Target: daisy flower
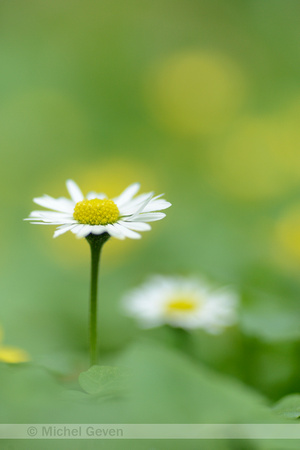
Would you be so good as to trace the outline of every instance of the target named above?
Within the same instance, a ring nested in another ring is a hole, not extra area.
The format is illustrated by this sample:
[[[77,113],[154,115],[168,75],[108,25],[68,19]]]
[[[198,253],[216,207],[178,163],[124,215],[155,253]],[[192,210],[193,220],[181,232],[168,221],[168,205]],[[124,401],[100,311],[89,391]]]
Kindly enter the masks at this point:
[[[214,289],[202,281],[194,278],[170,277],[154,276],[141,286],[128,293],[122,300],[122,306],[127,315],[134,317],[139,323],[142,328],[152,328],[167,324],[168,325],[188,330],[192,329],[201,328],[207,332],[213,334],[219,334],[225,328],[236,323],[236,311],[237,299],[236,294],[227,288],[219,289]]]
[[[135,183],[126,188],[119,196],[109,200],[104,193],[89,192],[85,198],[76,182],[67,179],[66,186],[71,198],[60,197],[56,199],[47,195],[33,199],[35,203],[52,211],[32,211],[28,219],[32,224],[53,225],[58,226],[54,234],[54,238],[70,230],[79,238],[85,237],[90,246],[91,253],[90,310],[89,328],[90,332],[90,366],[98,364],[97,335],[97,299],[100,256],[103,245],[111,236],[120,239],[130,238],[138,240],[141,236],[138,232],[150,230],[151,226],[147,223],[165,218],[165,214],[159,211],[169,208],[172,204],[161,198],[163,194],[154,197],[153,192],[136,196],[140,187],[140,183]]]
[[[15,347],[5,346],[2,345],[1,342],[3,338],[3,331],[0,326],[0,362],[11,363],[17,363],[26,362],[30,359],[28,354],[23,350]]]
[[[142,236],[138,233],[152,229],[148,223],[149,222],[160,220],[164,218],[165,214],[157,211],[163,210],[171,206],[172,204],[161,198],[163,194],[154,197],[154,193],[141,194],[135,197],[140,187],[140,183],[135,183],[126,188],[119,196],[109,200],[104,193],[89,192],[85,197],[76,183],[71,180],[67,180],[66,185],[71,198],[60,197],[56,199],[47,195],[33,199],[35,203],[52,211],[40,210],[31,212],[29,218],[25,219],[35,224],[50,225],[54,225],[58,226],[54,234],[54,238],[68,231],[72,232],[79,238],[86,237],[90,234],[99,235],[106,233],[118,239],[125,239],[126,237],[134,239],[138,239]]]

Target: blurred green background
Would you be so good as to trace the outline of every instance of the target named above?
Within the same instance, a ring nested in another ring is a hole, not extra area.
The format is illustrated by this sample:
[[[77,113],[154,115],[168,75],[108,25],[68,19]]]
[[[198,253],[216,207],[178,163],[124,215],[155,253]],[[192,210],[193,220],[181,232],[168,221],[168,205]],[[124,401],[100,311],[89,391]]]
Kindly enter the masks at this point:
[[[5,332],[3,344],[21,347],[31,355],[33,363],[23,367],[1,364],[4,412],[1,417],[2,422],[54,419],[47,415],[52,391],[62,389],[62,381],[76,387],[77,374],[86,367],[88,308],[89,250],[85,240],[79,241],[70,233],[53,240],[54,227],[35,227],[21,221],[34,207],[32,198],[46,193],[55,196],[66,196],[65,180],[72,177],[85,191],[104,191],[110,196],[118,195],[130,182],[141,181],[142,191],[165,192],[165,198],[174,204],[162,222],[154,223],[151,233],[144,233],[141,241],[109,241],[102,256],[99,315],[100,355],[103,364],[135,365],[142,370],[158,371],[151,391],[142,374],[138,379],[139,389],[150,394],[143,399],[145,408],[135,405],[131,411],[141,410],[145,422],[253,421],[268,420],[253,412],[243,419],[233,393],[231,403],[224,400],[223,414],[219,415],[219,402],[211,397],[211,411],[207,417],[192,397],[206,393],[207,371],[218,372],[216,384],[242,390],[251,408],[258,394],[268,406],[299,389],[300,333],[300,129],[300,34],[299,27],[300,5],[298,1],[236,0],[157,0],[17,1],[2,0],[0,7],[1,102],[0,107],[0,131],[2,211],[1,230],[1,294],[0,323]],[[120,313],[120,297],[152,273],[208,276],[214,283],[233,285],[240,292],[239,324],[219,337],[213,337],[199,331],[192,334],[193,362],[174,345],[170,330],[139,331],[135,323]],[[123,405],[61,406],[56,420],[94,422],[138,420]],[[198,381],[189,402],[184,381],[188,374],[174,375],[186,363]],[[168,377],[174,381],[173,391],[163,399],[164,408],[155,414],[153,391],[164,392]],[[220,448],[253,448],[236,444],[219,443]],[[169,358],[173,359],[161,377],[158,369]],[[38,398],[33,399],[36,386],[40,386]]]

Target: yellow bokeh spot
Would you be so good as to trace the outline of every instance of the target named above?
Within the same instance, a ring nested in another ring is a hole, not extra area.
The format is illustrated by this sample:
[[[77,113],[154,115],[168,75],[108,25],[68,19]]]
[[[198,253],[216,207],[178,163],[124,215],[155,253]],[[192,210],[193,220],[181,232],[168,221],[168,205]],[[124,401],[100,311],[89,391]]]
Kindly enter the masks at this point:
[[[77,203],[75,207],[73,215],[74,219],[83,224],[98,225],[105,225],[114,223],[118,220],[119,216],[119,211],[117,206],[112,200],[106,199],[94,199],[90,200],[84,200]]]
[[[231,196],[243,200],[264,200],[276,197],[296,185],[295,166],[299,168],[299,154],[295,150],[295,146],[291,145],[291,129],[284,124],[280,118],[274,117],[251,117],[239,122],[231,133],[220,140],[213,142],[207,153],[207,169],[206,173],[210,183],[214,185],[223,195]]]
[[[28,354],[24,350],[13,347],[2,346],[2,342],[4,334],[3,331],[2,327],[0,327],[0,362],[11,363],[17,363],[26,362],[30,360],[30,358]]]
[[[174,298],[169,301],[166,306],[167,312],[168,313],[175,313],[182,312],[182,313],[195,311],[196,310],[198,306],[198,302],[195,301],[195,299],[187,297],[177,297],[179,298]]]
[[[300,173],[300,154],[299,150],[300,134],[299,122],[300,106],[300,93],[295,93],[291,102],[279,108],[271,114],[246,117],[236,122],[227,133],[214,139],[209,145],[206,151],[206,174],[209,180],[223,195],[234,197],[238,199],[252,201],[273,199],[290,191],[299,185]],[[201,170],[203,165],[203,153],[200,160]]]
[[[215,132],[223,128],[236,114],[243,102],[246,94],[246,84],[241,70],[233,60],[221,54],[191,50],[173,55],[156,67],[148,78],[146,85],[146,98],[152,112],[159,121],[172,132],[190,136],[196,136]]]
[[[12,347],[0,347],[0,361],[7,363],[17,363],[26,362],[30,360],[30,358],[28,354],[24,351],[20,349]]]

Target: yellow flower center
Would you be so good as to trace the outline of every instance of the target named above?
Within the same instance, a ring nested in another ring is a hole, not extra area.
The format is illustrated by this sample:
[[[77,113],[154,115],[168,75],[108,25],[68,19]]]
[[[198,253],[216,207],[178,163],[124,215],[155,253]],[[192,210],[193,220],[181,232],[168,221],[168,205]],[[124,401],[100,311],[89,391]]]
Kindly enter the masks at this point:
[[[116,204],[112,200],[108,199],[94,199],[90,200],[85,200],[78,202],[75,206],[73,215],[74,219],[83,224],[96,225],[105,225],[115,223],[119,218],[120,213],[118,208]]]
[[[30,358],[28,354],[24,351],[20,349],[12,347],[0,347],[0,361],[7,363],[15,363],[26,362],[30,360]]]
[[[167,312],[169,313],[182,312],[182,313],[195,311],[197,308],[198,304],[195,299],[187,297],[177,297],[179,298],[174,298],[166,305],[167,307]]]

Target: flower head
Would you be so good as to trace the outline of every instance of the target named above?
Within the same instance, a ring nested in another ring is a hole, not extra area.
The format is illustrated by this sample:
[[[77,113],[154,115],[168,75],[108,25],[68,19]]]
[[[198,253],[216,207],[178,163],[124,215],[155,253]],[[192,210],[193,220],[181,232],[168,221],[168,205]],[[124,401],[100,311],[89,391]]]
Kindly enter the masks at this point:
[[[56,199],[47,195],[33,199],[34,203],[53,211],[33,211],[27,219],[36,224],[59,225],[53,236],[56,237],[68,231],[72,232],[79,238],[88,236],[90,234],[100,235],[105,232],[114,237],[120,239],[127,237],[134,239],[142,237],[138,232],[150,230],[151,228],[148,222],[159,220],[165,217],[164,213],[158,211],[165,209],[171,206],[172,204],[161,198],[163,194],[154,197],[154,193],[142,194],[135,197],[140,187],[140,183],[134,183],[124,190],[119,196],[109,200],[105,194],[92,192],[88,193],[85,199],[80,189],[75,182],[71,180],[67,180],[66,185],[71,198],[69,199],[62,197]]]
[[[24,350],[14,347],[1,346],[1,342],[3,337],[3,332],[0,326],[0,362],[11,363],[17,363],[26,362],[30,360],[29,356]]]
[[[236,306],[237,302],[236,295],[227,288],[219,289],[214,289],[200,280],[192,278],[154,276],[148,280],[145,284],[129,293],[122,300],[123,307],[127,314],[137,319],[141,327],[146,328],[152,328],[166,324],[175,327],[179,327],[185,329],[192,329],[201,328],[212,334],[218,334],[226,327],[234,324],[236,320]]]

